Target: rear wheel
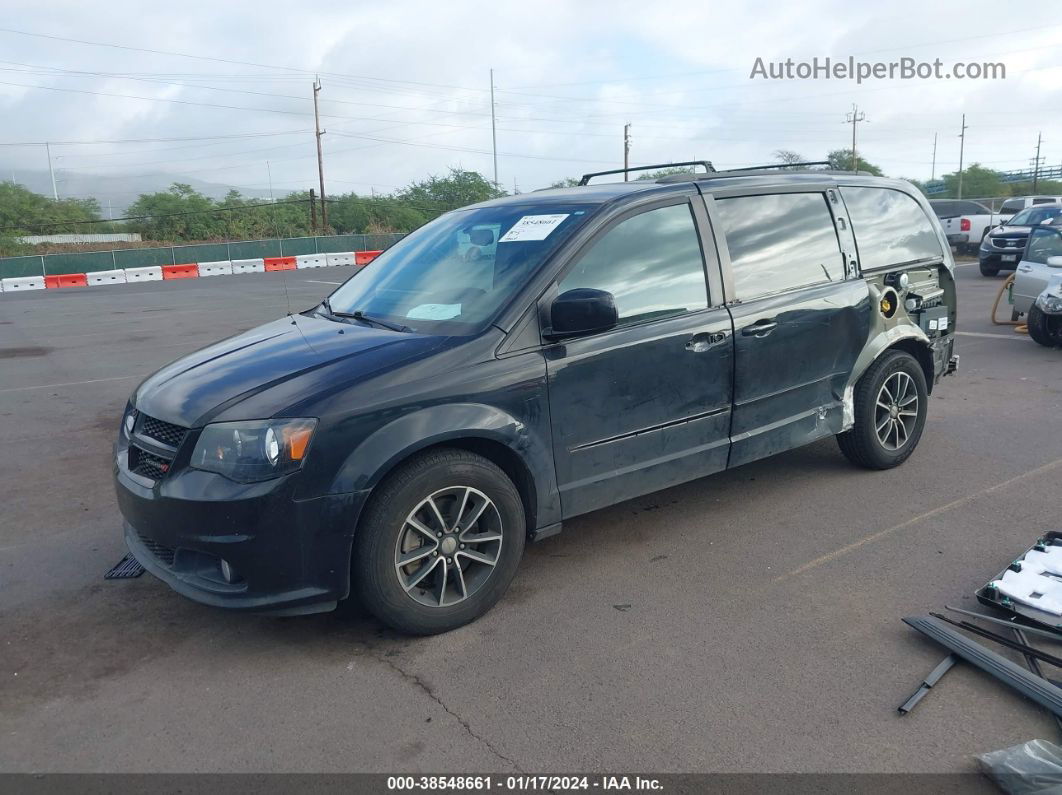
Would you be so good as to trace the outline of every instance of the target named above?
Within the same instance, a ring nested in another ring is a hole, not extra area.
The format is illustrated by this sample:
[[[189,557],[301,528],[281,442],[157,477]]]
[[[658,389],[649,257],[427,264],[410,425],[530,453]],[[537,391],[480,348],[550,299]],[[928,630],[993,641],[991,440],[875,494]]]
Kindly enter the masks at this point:
[[[1062,317],[1048,315],[1034,304],[1028,312],[1027,325],[1029,336],[1036,342],[1043,346],[1052,347],[1062,345]]]
[[[855,464],[869,469],[887,469],[899,465],[911,455],[920,440],[927,414],[928,398],[925,376],[919,363],[914,357],[904,351],[893,351],[885,354],[869,368],[856,386],[854,397],[854,426],[836,437],[842,453]]]
[[[352,573],[357,597],[377,618],[396,629],[413,634],[435,634],[457,628],[483,615],[501,598],[513,578],[522,555],[526,533],[524,509],[517,489],[500,468],[483,457],[459,449],[439,449],[414,458],[388,477],[376,488],[355,534]]]

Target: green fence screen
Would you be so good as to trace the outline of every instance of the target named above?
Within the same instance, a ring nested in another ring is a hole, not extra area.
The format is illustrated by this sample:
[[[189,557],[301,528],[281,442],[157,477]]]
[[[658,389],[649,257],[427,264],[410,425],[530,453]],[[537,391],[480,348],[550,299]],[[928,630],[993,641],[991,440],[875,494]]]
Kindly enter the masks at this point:
[[[155,248],[126,249],[110,251],[54,254],[0,258],[0,278],[96,272],[105,270],[281,256],[385,249],[402,237],[401,233],[359,234],[198,244]]]

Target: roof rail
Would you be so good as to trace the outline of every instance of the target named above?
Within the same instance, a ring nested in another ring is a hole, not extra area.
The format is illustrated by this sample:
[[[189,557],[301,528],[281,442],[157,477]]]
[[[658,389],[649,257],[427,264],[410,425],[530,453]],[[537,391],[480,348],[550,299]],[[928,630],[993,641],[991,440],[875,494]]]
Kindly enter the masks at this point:
[[[814,166],[828,166],[832,164],[828,161],[806,161],[808,162],[785,163],[752,166],[733,169],[727,169],[717,173],[725,173],[741,171],[751,171],[796,168]]]
[[[594,177],[617,174],[626,174],[632,171],[637,171],[701,165],[709,174],[717,171],[710,161],[698,160],[696,161],[689,161],[639,166],[595,172],[587,173],[582,176],[578,184],[582,186],[589,184],[589,180]]]

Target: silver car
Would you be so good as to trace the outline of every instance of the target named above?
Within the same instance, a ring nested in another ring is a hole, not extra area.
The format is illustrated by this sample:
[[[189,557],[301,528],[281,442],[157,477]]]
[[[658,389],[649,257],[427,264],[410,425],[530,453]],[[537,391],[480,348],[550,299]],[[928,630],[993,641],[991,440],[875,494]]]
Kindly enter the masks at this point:
[[[1039,344],[1051,347],[1062,345],[1062,216],[1055,218],[1051,223],[1033,227],[1021,260],[1017,267],[1012,293],[1014,311],[1025,315],[1030,336]]]

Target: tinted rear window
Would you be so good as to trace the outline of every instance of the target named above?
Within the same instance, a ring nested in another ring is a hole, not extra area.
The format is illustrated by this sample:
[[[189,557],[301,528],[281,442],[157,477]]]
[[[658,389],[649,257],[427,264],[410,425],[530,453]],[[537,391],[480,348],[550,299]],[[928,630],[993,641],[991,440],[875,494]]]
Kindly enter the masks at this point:
[[[842,193],[851,221],[861,265],[864,270],[886,268],[906,263],[943,256],[935,227],[920,205],[910,196],[900,191],[886,188],[844,187]]]
[[[1007,200],[1001,206],[1000,213],[1005,214],[1012,214],[1024,209],[1025,205],[1024,200]]]
[[[730,254],[737,299],[746,300],[794,288],[844,279],[844,267],[832,216],[823,193],[792,193],[716,199],[715,204],[722,222]]]

